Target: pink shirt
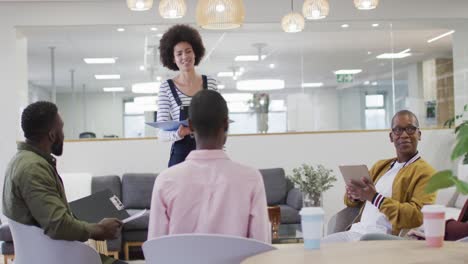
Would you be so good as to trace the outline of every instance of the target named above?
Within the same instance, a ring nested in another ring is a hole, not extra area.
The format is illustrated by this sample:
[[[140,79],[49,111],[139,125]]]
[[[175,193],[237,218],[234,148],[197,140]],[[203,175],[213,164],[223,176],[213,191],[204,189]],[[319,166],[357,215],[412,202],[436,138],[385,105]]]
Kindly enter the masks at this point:
[[[188,233],[200,233],[223,234],[251,238],[267,243],[271,243],[271,236],[263,178],[258,170],[232,161],[228,157],[222,150],[197,150],[191,152],[185,161],[162,172],[156,179],[152,196],[148,235],[148,240],[165,235]]]

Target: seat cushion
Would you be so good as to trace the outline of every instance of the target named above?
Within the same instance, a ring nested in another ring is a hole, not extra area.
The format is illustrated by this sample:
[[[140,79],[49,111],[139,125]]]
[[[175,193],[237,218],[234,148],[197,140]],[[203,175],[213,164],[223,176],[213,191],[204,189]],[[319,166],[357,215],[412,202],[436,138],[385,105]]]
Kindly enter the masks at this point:
[[[301,217],[300,219],[299,211],[290,206],[286,205],[279,205],[281,213],[281,224],[297,224],[301,222]]]
[[[146,214],[146,215],[124,224],[123,229],[124,230],[146,230],[148,229],[149,219],[149,214]],[[137,213],[143,211],[140,209],[127,209],[127,212],[131,215],[133,215]]]
[[[122,245],[122,235],[119,235],[119,237],[115,239],[111,240],[107,240],[107,250],[110,251],[121,251]]]
[[[13,242],[2,242],[1,247],[1,254],[4,255],[13,255],[14,253],[14,247]]]
[[[150,173],[134,173],[128,174],[124,174],[122,178],[122,201],[125,207],[129,209],[146,209],[150,208],[152,194],[154,182],[158,174]]]
[[[122,235],[125,242],[144,242],[147,240],[148,234],[147,230],[140,230],[136,231],[124,231]]]
[[[264,182],[267,199],[267,204],[270,206],[282,204],[286,203],[287,186],[287,182],[283,168],[275,168],[273,169],[261,169],[260,172],[262,174]]]
[[[8,242],[13,241],[11,232],[8,224],[2,224],[0,227],[0,241],[6,241]]]

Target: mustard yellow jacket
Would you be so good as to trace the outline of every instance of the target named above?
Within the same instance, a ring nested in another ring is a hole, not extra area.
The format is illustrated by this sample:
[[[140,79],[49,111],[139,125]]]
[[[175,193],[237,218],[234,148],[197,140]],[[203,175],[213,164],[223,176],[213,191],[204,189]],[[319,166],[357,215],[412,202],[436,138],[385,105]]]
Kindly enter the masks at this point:
[[[408,229],[421,226],[423,222],[423,217],[420,209],[425,205],[434,203],[436,198],[436,193],[426,193],[424,189],[429,180],[435,172],[434,168],[430,166],[424,159],[419,159],[414,162],[404,167],[399,171],[394,180],[392,190],[392,197],[386,197],[379,208],[380,212],[386,215],[392,225],[392,235],[398,235],[402,229]],[[370,169],[369,174],[375,184],[389,169],[395,158],[379,161]],[[361,211],[355,221],[358,222],[362,213],[364,206],[364,202],[349,200],[345,193],[345,204],[349,207],[361,207]]]

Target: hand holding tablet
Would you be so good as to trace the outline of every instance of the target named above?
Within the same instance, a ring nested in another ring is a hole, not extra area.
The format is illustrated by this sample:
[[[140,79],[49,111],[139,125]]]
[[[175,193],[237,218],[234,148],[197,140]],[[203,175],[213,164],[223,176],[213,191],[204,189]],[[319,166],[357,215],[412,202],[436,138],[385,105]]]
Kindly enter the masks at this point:
[[[355,183],[361,183],[362,185],[362,177],[367,178],[371,183],[372,181],[370,177],[369,172],[369,171],[366,165],[341,165],[343,166],[339,166],[339,168],[341,172],[344,179],[346,185],[350,185],[352,180]]]

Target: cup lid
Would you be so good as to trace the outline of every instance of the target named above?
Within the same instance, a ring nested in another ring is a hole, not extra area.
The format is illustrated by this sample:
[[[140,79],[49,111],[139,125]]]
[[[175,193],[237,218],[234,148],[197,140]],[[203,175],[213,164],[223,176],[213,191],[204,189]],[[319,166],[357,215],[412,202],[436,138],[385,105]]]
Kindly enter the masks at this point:
[[[320,207],[303,207],[300,212],[299,214],[302,215],[324,215],[324,210]]]
[[[446,211],[446,207],[442,205],[426,205],[422,208],[421,212],[426,213],[433,213],[444,212]]]

